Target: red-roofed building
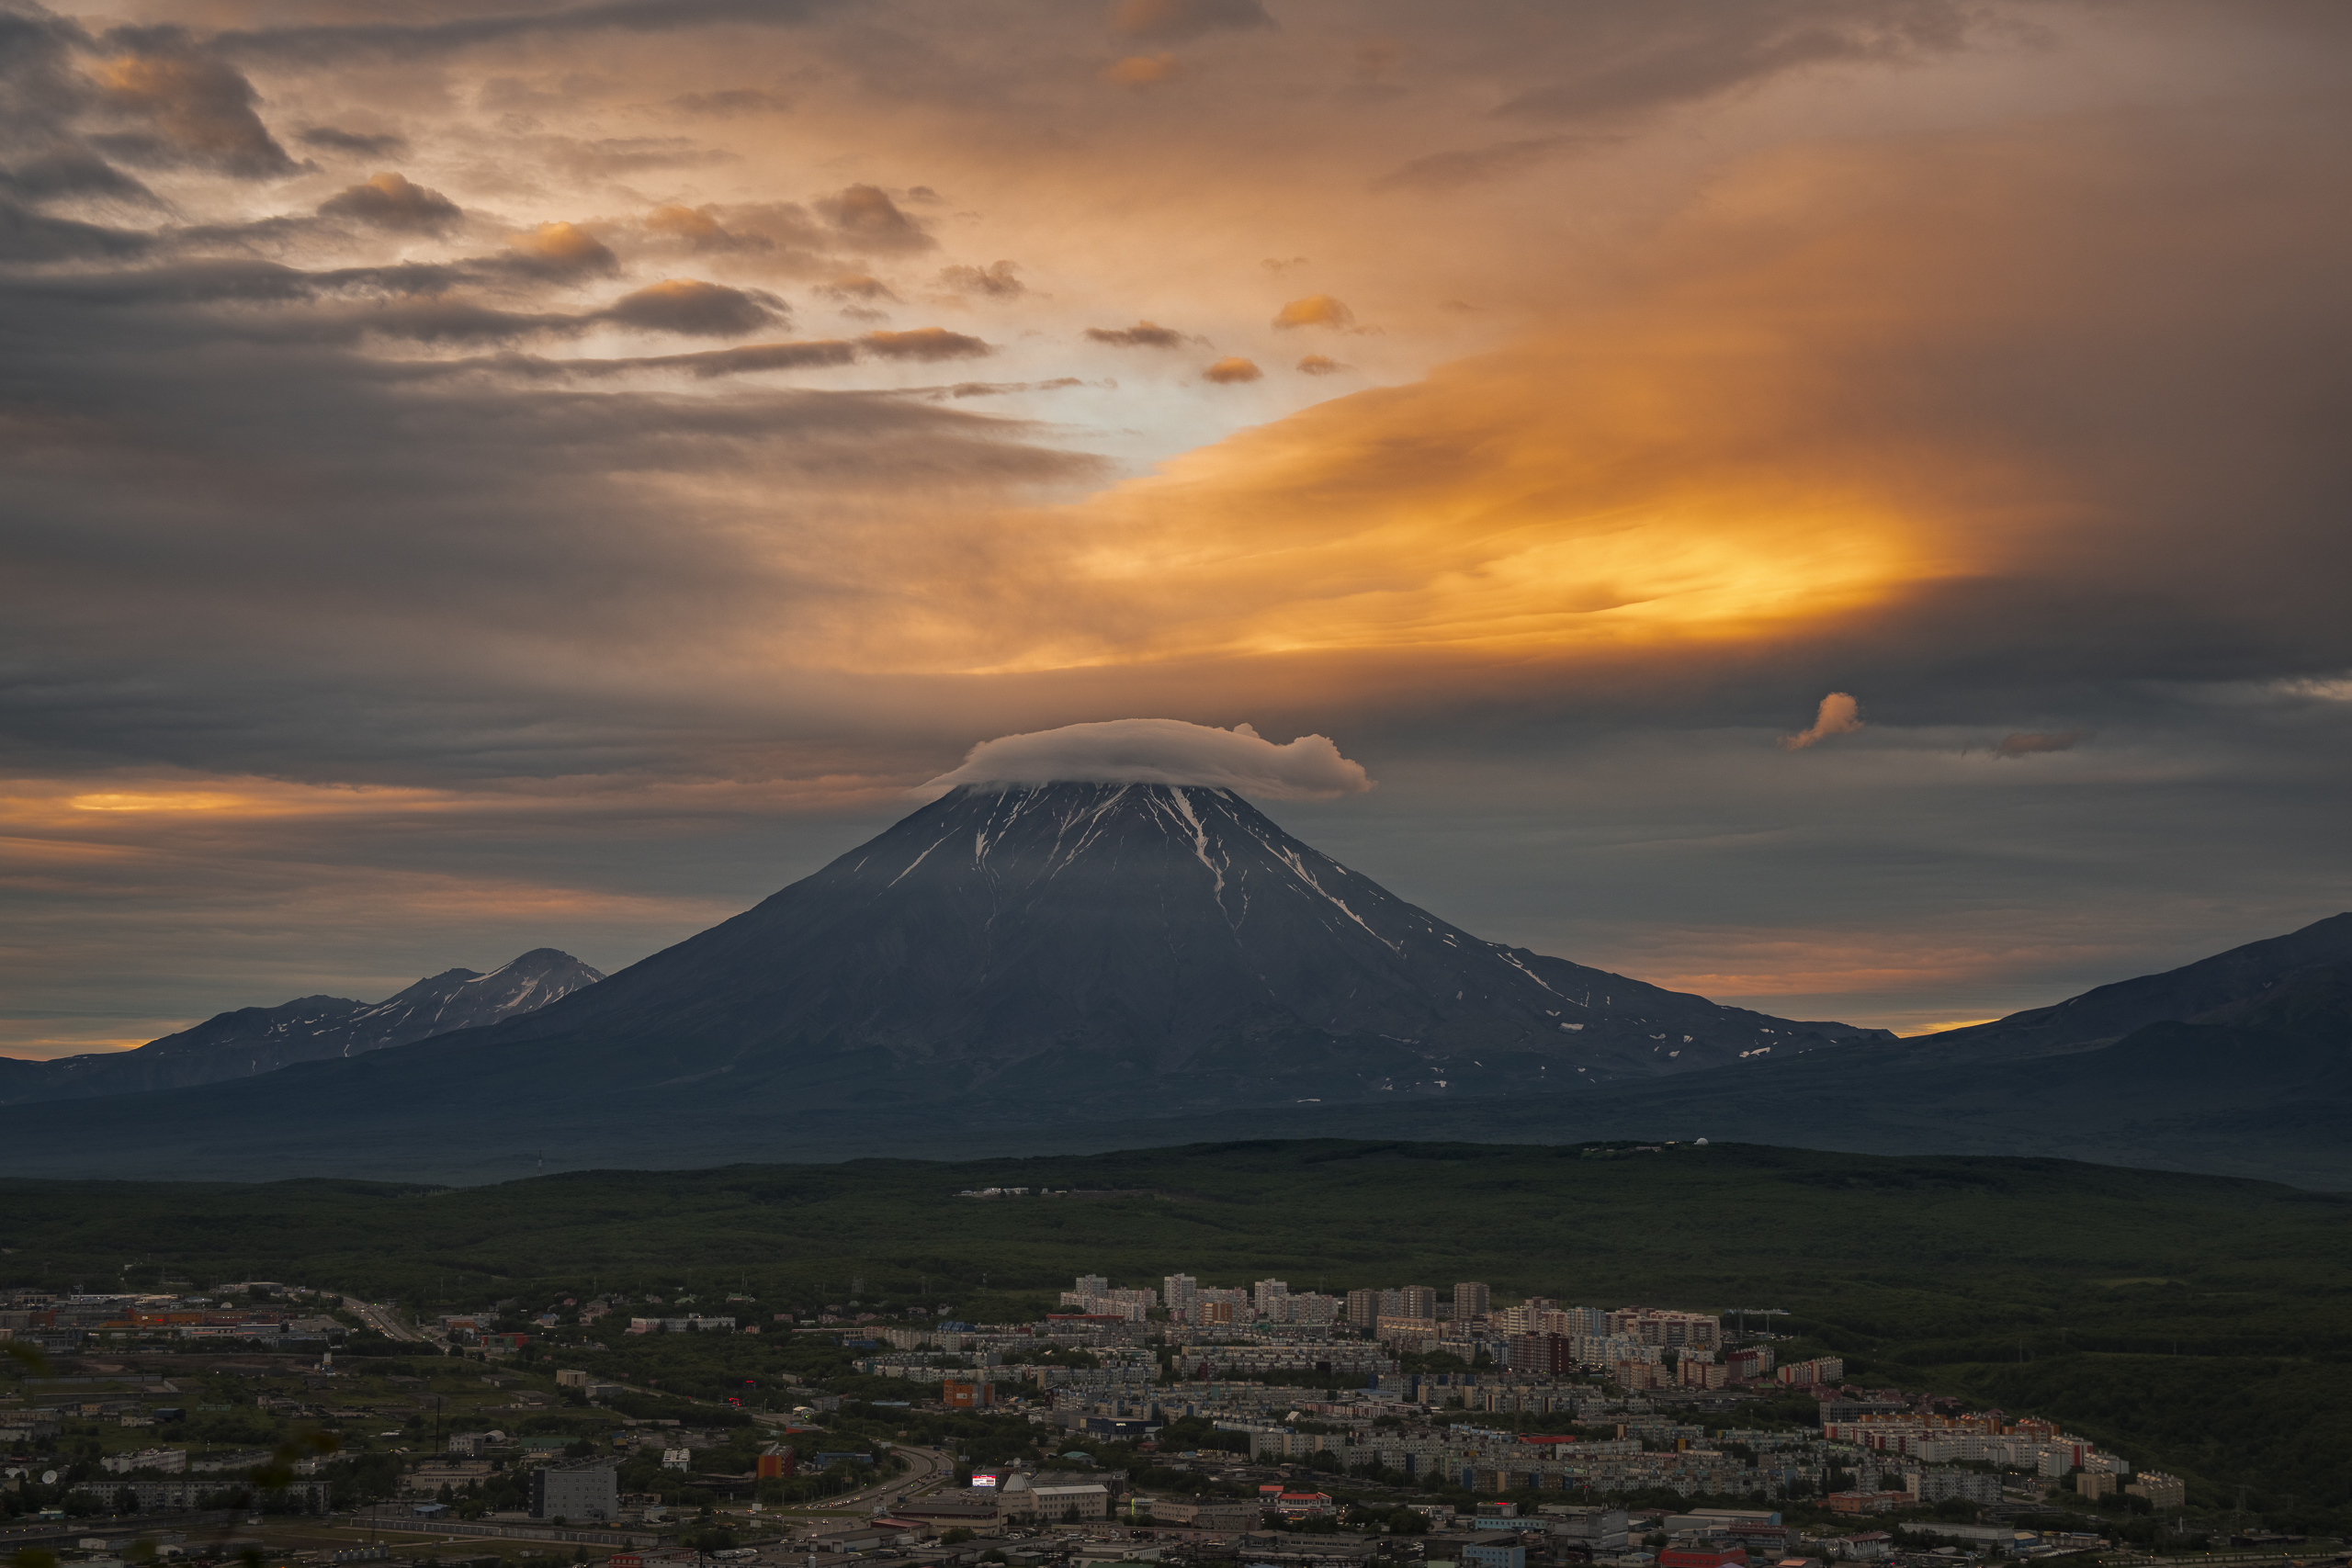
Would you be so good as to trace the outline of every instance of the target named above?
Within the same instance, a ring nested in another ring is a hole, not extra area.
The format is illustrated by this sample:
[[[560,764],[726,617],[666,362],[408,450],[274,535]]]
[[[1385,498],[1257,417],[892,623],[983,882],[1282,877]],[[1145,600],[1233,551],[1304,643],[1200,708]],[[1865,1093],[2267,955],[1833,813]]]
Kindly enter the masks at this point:
[[[1747,1562],[1745,1550],[1736,1546],[1702,1546],[1669,1547],[1658,1553],[1658,1568],[1727,1568],[1727,1564],[1744,1568]]]

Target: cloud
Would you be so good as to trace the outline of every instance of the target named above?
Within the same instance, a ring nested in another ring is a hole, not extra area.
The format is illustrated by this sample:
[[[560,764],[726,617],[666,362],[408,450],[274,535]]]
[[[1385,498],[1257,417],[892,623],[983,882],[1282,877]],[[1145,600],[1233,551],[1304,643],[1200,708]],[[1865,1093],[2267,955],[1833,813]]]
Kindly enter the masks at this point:
[[[853,185],[833,196],[820,199],[812,205],[832,226],[837,238],[853,248],[870,253],[907,253],[936,248],[937,242],[914,220],[900,210],[884,190],[870,185]]]
[[[880,357],[933,362],[949,359],[980,357],[995,353],[994,346],[979,339],[937,327],[927,327],[900,332],[877,331],[867,333],[858,340],[865,350]]]
[[[2055,733],[2039,732],[2014,732],[2003,737],[1992,753],[1996,760],[2019,758],[2031,755],[2060,752],[2073,750],[2078,742],[2086,738],[2087,732],[2080,729]]]
[[[672,106],[690,114],[719,118],[728,118],[754,113],[779,113],[788,111],[792,107],[790,99],[762,89],[736,88],[709,93],[691,93],[670,99]]]
[[[649,35],[717,25],[795,27],[828,6],[820,0],[604,0],[600,3],[548,11],[494,14],[433,22],[294,25],[222,33],[215,46],[236,57],[322,66],[357,59],[416,62],[486,44],[522,39],[559,38],[605,32]]]
[[[1175,348],[1188,342],[1198,342],[1176,331],[1148,321],[1139,321],[1134,327],[1124,329],[1086,328],[1082,335],[1090,341],[1120,347]]]
[[[605,243],[582,228],[564,220],[540,223],[535,230],[509,236],[505,265],[519,271],[553,281],[618,273],[619,260]]]
[[[84,258],[122,258],[149,250],[153,243],[147,234],[40,214],[12,201],[0,199],[0,260],[41,263]]]
[[[763,234],[732,232],[720,221],[714,208],[695,209],[673,203],[654,209],[642,222],[647,233],[683,242],[696,254],[763,253],[775,250],[775,241]]]
[[[1001,299],[1017,297],[1027,292],[1026,287],[1015,275],[1015,263],[1001,259],[986,267],[960,265],[944,267],[939,275],[942,285],[958,291]]]
[[[1100,73],[1101,79],[1111,84],[1140,88],[1171,81],[1182,75],[1182,69],[1175,56],[1168,52],[1155,55],[1125,57],[1103,67]]]
[[[433,234],[443,232],[463,221],[462,209],[440,193],[414,184],[397,172],[379,173],[322,203],[317,209],[321,216],[348,218],[388,231]]]
[[[1789,4],[1742,6],[1679,5],[1595,17],[1549,82],[1521,91],[1500,106],[1499,114],[1557,119],[1618,118],[1721,96],[1789,73],[1832,64],[1915,62],[1954,51],[1967,41],[1974,17],[1962,0],[1802,0]]]
[[[106,198],[142,207],[161,206],[160,200],[145,185],[112,166],[87,148],[63,145],[0,168],[0,190],[33,202],[59,198]]]
[[[546,358],[510,355],[446,366],[446,370],[506,372],[537,379],[570,378],[605,378],[643,372],[683,371],[702,379],[773,370],[836,367],[867,357],[929,362],[985,356],[995,352],[991,344],[942,329],[930,328],[900,333],[876,332],[855,340],[820,340],[752,344],[686,354],[605,359]],[[1072,377],[1035,382],[993,384],[969,383],[937,390],[939,395],[957,398],[1080,384]],[[579,330],[604,318],[598,315],[547,318],[550,325],[537,330]],[[520,336],[532,328],[526,326],[504,335]]]
[[[1118,0],[1109,18],[1113,31],[1123,36],[1159,40],[1181,41],[1220,29],[1246,30],[1272,28],[1276,24],[1258,0]]]
[[[1786,750],[1808,749],[1833,736],[1853,733],[1864,728],[1856,699],[1847,693],[1832,692],[1821,700],[1814,724],[1804,732],[1781,738],[1777,744]]]
[[[395,133],[361,133],[329,126],[308,127],[296,137],[303,145],[322,150],[373,158],[402,153],[409,150],[407,137]]]
[[[929,781],[922,789],[930,794],[964,784],[1012,786],[1062,782],[1173,784],[1230,790],[1264,799],[1326,799],[1365,792],[1374,786],[1361,765],[1343,757],[1330,739],[1308,734],[1279,746],[1264,739],[1247,723],[1227,730],[1170,719],[1126,719],[1077,724],[1042,732],[1010,735],[975,746],[959,767]]]
[[[1318,354],[1311,354],[1302,357],[1295,367],[1301,373],[1317,377],[1341,373],[1350,370],[1352,367]]]
[[[880,279],[863,273],[841,273],[817,286],[814,292],[839,301],[876,301],[900,302],[899,297]]]
[[[1572,148],[1610,144],[1611,139],[1562,135],[1491,143],[1481,147],[1434,153],[1417,158],[1370,182],[1367,188],[1374,192],[1410,189],[1442,193],[1531,172]]]
[[[859,344],[844,340],[812,340],[797,342],[741,345],[726,349],[679,355],[640,356],[618,359],[502,359],[463,367],[513,371],[538,378],[572,377],[605,378],[643,372],[681,371],[703,379],[776,370],[837,367],[854,363],[859,356]]]
[[[1345,303],[1330,296],[1318,294],[1290,301],[1283,306],[1271,323],[1277,329],[1319,326],[1337,330],[1349,328],[1354,321],[1353,312]]]
[[[1223,385],[1253,382],[1261,378],[1263,373],[1255,363],[1245,357],[1227,356],[1213,363],[1202,372],[1204,378],[1213,383]]]
[[[96,62],[92,73],[106,106],[142,129],[98,135],[93,142],[118,158],[155,166],[198,166],[243,179],[274,178],[296,173],[298,167],[269,133],[254,107],[259,96],[244,76],[225,62],[198,51],[176,29],[158,28],[112,35],[136,40],[132,49]]]
[[[763,290],[744,290],[695,279],[668,279],[627,295],[602,313],[605,318],[624,325],[685,335],[714,336],[738,335],[785,322],[788,313],[782,300]]]

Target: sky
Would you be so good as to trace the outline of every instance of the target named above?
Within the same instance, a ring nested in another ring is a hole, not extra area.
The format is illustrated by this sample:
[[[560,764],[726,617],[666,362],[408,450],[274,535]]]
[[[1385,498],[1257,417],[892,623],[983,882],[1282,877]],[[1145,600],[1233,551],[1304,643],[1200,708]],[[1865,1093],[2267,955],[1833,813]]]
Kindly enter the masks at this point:
[[[2352,906],[2352,11],[2331,0],[1551,0],[1434,6],[1378,1],[136,0],[0,9],[0,1054],[41,1057],[132,1045],[223,1010],[322,993],[375,1000],[422,976],[552,944],[613,971],[739,910],[884,828],[983,741],[1073,725],[1162,718],[1321,745],[1372,787],[1264,804],[1287,829],[1476,933],[1770,1011],[1917,1032],[1999,1014],[2291,929]]]

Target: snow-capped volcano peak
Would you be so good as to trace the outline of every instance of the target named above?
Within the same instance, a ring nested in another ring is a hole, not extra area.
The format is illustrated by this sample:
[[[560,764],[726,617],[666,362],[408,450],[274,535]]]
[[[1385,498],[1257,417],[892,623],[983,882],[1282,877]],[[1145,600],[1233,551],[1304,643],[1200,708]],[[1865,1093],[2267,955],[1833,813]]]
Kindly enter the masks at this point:
[[[1690,1070],[1828,1026],[1793,1025],[1473,937],[1290,836],[1233,788],[1157,782],[965,783],[752,910],[512,1026],[508,1032],[639,1042],[678,1070],[794,1076],[803,1098],[856,1057],[882,1074],[894,1096],[974,1095],[1080,1104],[1142,1087],[1178,1104],[1264,1103],[1284,1083],[1323,1100],[1394,1093],[1498,1091],[1516,1084]]]

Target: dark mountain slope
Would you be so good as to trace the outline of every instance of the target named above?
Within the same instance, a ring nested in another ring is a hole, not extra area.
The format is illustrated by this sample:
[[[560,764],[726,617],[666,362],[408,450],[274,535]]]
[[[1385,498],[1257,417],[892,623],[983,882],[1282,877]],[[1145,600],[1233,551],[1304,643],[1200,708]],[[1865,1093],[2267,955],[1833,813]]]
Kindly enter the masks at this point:
[[[405,1044],[456,1030],[483,1026],[535,1009],[602,980],[601,973],[559,951],[542,947],[487,974],[460,967],[421,980],[378,1005],[323,996],[300,998],[277,1007],[235,1010],[130,1051],[88,1055],[41,1062],[0,1061],[0,1103],[81,1098],[186,1087],[266,1074],[296,1062],[344,1057]]]
[[[751,910],[501,1032],[499,1039],[570,1037],[576,1051],[622,1046],[612,1065],[624,1073],[788,1073],[804,1109],[826,1064],[877,1052],[892,1080],[860,1096],[1118,1105],[1142,1083],[1170,1107],[1522,1088],[1582,1076],[1593,1081],[1690,1071],[1766,1050],[1813,1047],[1877,1032],[1775,1019],[1475,938],[1388,893],[1285,833],[1247,802],[1226,791],[1161,785],[1059,784],[1002,791],[959,789]]]
[[[2103,986],[2050,1007],[2025,1010],[1994,1021],[1923,1038],[1920,1043],[1952,1060],[1987,1060],[2040,1055],[2118,1039],[2149,1023],[2198,1019],[2230,1007],[2255,1005],[2275,987],[2307,970],[2352,963],[2352,913],[2341,913],[2282,936],[2252,942],[2171,971]]]
[[[2244,973],[2238,984],[2254,990],[2189,1019],[2149,1021],[2111,1042],[1988,1062],[1939,1053],[1940,1036],[1823,1049],[1792,1060],[1754,1060],[1668,1082],[1617,1082],[1579,1097],[1520,1097],[1502,1103],[1454,1103],[1408,1119],[1376,1110],[1332,1109],[1306,1124],[1317,1135],[1473,1137],[1496,1142],[1566,1142],[1602,1137],[1741,1139],[1855,1152],[2051,1155],[2123,1165],[2255,1177],[2336,1190],[2352,1187],[2352,963]],[[1272,1128],[1265,1118],[1226,1119],[1225,1136],[1263,1135]],[[2188,985],[2151,992],[2209,1000],[2214,989]]]

